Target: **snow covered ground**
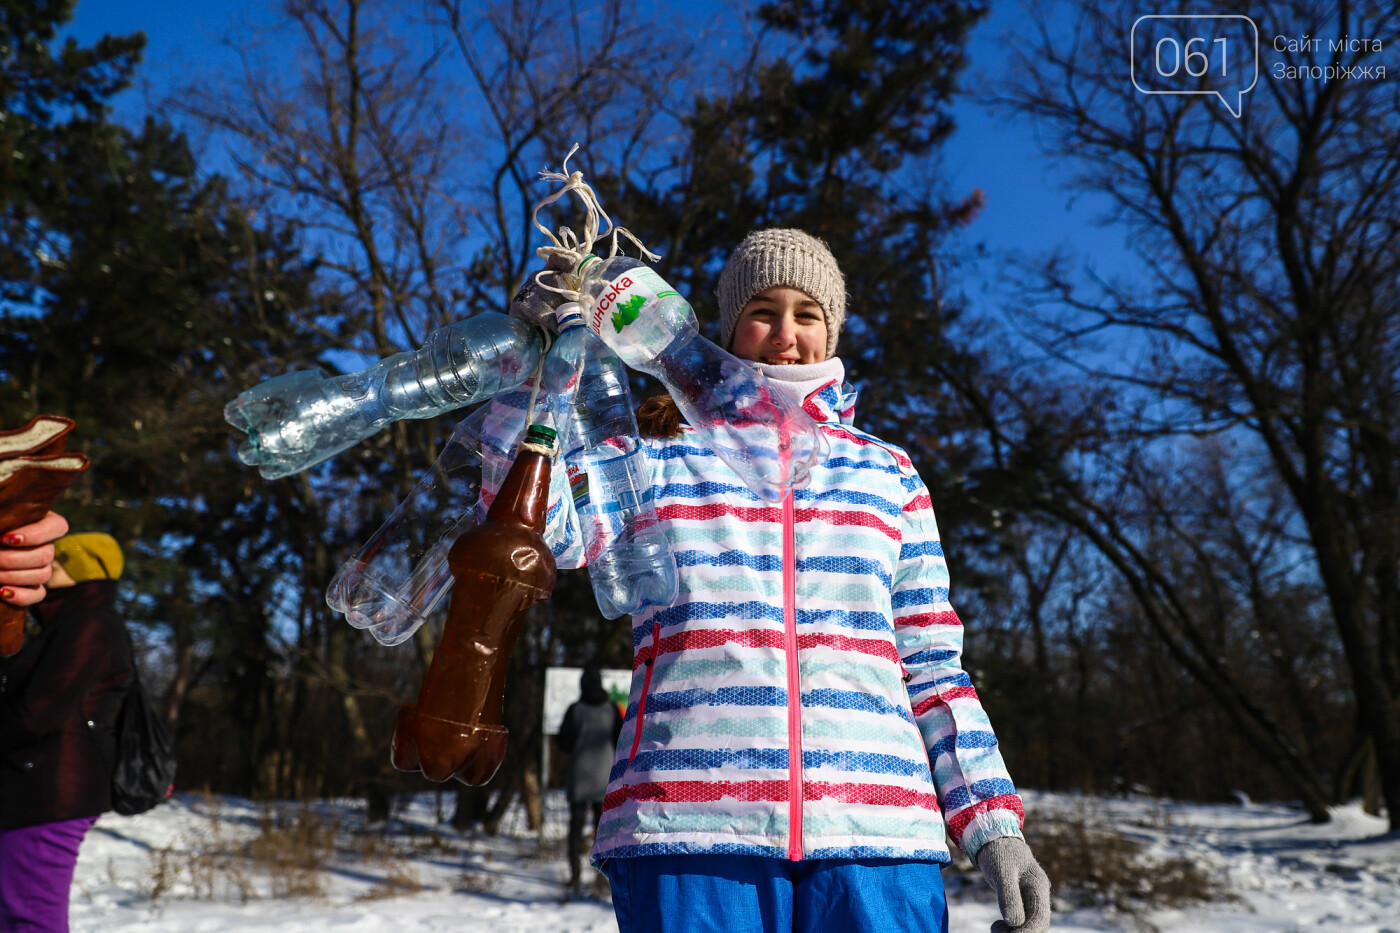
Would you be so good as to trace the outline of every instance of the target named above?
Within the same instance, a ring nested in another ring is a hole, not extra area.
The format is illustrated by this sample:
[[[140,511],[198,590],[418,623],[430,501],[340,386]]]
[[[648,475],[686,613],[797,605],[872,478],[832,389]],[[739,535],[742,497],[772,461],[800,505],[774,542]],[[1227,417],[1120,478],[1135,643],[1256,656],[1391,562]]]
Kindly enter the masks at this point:
[[[372,933],[407,930],[554,933],[617,930],[606,896],[562,900],[564,801],[556,795],[549,798],[543,838],[526,830],[522,813],[510,813],[499,836],[457,833],[439,819],[438,802],[431,793],[408,802],[388,826],[368,832],[356,807],[340,803],[265,805],[238,799],[184,795],[138,818],[104,815],[83,845],[72,893],[72,926],[75,931],[147,930],[157,933],[261,930]],[[1400,933],[1400,838],[1355,806],[1340,808],[1331,824],[1313,827],[1297,809],[1274,805],[1203,805],[1027,792],[1028,825],[1056,828],[1054,839],[1041,842],[1050,871],[1093,875],[1058,896],[1052,929],[1066,933],[1109,930],[1216,931],[1223,933],[1298,933],[1316,930]],[[947,873],[952,933],[986,932],[997,915],[991,894],[961,858]],[[1148,877],[1193,889],[1203,877],[1220,878],[1227,898],[1170,908],[1171,890],[1150,895]],[[1124,872],[1126,863],[1149,868]]]

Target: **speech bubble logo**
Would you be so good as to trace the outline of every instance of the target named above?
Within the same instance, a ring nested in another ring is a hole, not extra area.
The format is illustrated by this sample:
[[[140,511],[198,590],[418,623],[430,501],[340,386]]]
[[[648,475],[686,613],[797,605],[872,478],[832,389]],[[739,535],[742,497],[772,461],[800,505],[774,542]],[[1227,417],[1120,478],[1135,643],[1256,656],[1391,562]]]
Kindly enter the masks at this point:
[[[1216,96],[1235,118],[1242,116],[1244,98],[1257,84],[1259,72],[1259,30],[1251,17],[1236,14],[1141,15],[1133,24],[1130,40],[1130,71],[1134,87],[1143,94],[1179,94]]]

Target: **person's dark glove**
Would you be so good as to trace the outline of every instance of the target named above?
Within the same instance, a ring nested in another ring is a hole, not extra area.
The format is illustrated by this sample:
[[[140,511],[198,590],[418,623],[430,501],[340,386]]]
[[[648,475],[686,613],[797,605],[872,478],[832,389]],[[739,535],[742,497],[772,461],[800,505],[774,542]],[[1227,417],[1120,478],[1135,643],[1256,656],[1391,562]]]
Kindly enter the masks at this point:
[[[525,282],[510,303],[509,314],[544,328],[551,333],[558,333],[558,326],[554,310],[560,305],[570,300],[567,296],[542,286],[546,284],[558,288],[565,287],[565,274],[572,271],[573,261],[565,255],[556,253],[550,256],[543,270],[537,270],[526,277]]]
[[[1051,909],[1049,878],[1036,860],[1023,838],[1003,835],[986,843],[977,853],[976,864],[996,892],[1001,918],[991,926],[992,933],[1044,933],[1048,932]]]

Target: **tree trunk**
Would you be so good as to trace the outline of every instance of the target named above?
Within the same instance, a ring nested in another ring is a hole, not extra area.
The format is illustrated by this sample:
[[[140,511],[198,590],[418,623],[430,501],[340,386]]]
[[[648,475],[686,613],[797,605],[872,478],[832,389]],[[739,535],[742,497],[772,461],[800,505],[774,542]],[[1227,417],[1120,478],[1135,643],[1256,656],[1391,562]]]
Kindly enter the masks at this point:
[[[1365,582],[1351,571],[1349,556],[1343,551],[1345,536],[1340,534],[1328,502],[1319,508],[1305,511],[1318,556],[1320,569],[1351,673],[1360,726],[1373,744],[1380,789],[1386,805],[1390,831],[1400,830],[1400,699],[1386,675],[1394,669],[1396,645],[1385,635],[1400,626],[1400,620],[1382,617],[1382,606],[1375,606],[1374,630],[1378,637],[1369,637],[1364,598]]]
[[[1046,510],[1082,531],[1088,539],[1119,571],[1151,626],[1178,662],[1205,688],[1263,760],[1295,789],[1314,823],[1330,821],[1328,791],[1311,764],[1302,758],[1279,726],[1256,704],[1251,702],[1220,661],[1200,652],[1202,647],[1190,637],[1191,620],[1181,605],[1164,605],[1159,587],[1170,589],[1169,582],[1161,581],[1156,588],[1148,578],[1156,569],[1144,556],[1125,543],[1115,530],[1107,532],[1096,524],[1092,516],[1069,508],[1076,494],[1070,490]]]
[[[493,836],[498,833],[500,823],[516,795],[516,789],[513,785],[507,784],[502,786],[494,801],[488,809],[483,820],[483,828],[486,833]]]
[[[543,824],[543,803],[538,776],[535,770],[527,767],[521,775],[521,795],[526,811],[528,828],[533,832],[539,832]]]
[[[177,725],[181,708],[195,679],[195,646],[190,639],[181,637],[182,630],[187,628],[187,623],[177,623],[175,627],[176,655],[175,674],[171,681],[165,701],[165,707],[163,715],[167,728],[173,736]]]
[[[469,830],[478,823],[483,821],[488,811],[489,793],[485,788],[458,784],[456,788],[456,807],[451,822],[452,826],[459,831]]]

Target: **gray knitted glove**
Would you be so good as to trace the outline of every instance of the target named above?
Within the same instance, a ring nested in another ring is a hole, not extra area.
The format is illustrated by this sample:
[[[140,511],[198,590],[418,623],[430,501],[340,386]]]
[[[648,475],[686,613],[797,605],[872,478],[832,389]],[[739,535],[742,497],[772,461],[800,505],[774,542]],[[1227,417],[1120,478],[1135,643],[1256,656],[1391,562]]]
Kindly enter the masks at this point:
[[[991,933],[1044,933],[1048,930],[1051,910],[1050,881],[1023,838],[1003,835],[986,843],[977,854],[977,866],[995,890],[1002,919],[992,924]]]
[[[547,329],[552,333],[558,333],[558,324],[554,310],[561,304],[569,300],[566,296],[541,287],[532,271],[509,305],[509,314]],[[564,285],[564,274],[572,270],[573,264],[562,255],[556,254],[550,257],[545,267],[549,271],[542,277],[551,285],[558,287]]]

